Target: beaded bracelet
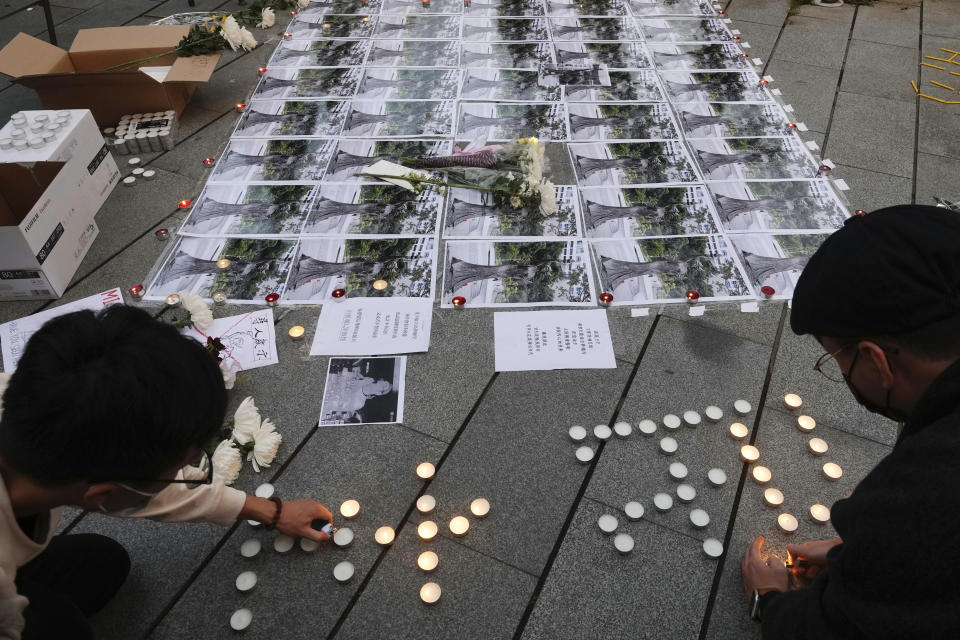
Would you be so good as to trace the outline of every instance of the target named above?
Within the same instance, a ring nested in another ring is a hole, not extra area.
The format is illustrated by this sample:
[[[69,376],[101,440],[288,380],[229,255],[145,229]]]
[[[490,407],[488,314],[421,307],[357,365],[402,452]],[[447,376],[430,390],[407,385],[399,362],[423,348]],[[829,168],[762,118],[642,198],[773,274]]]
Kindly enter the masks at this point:
[[[279,497],[275,496],[271,496],[269,500],[275,503],[277,508],[272,519],[270,523],[265,525],[266,530],[273,530],[277,525],[279,521],[281,515],[283,502]]]

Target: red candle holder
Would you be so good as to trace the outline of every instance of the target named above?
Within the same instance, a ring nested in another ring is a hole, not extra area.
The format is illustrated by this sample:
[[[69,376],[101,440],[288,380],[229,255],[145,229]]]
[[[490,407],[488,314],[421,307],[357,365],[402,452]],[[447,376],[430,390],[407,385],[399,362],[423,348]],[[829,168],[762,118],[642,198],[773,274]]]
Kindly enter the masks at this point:
[[[722,15],[721,16],[726,14],[726,11],[724,10],[718,10],[718,15]]]
[[[768,285],[763,285],[760,290],[762,295],[766,298],[770,298],[777,292],[773,287]]]
[[[700,295],[697,291],[693,290],[688,290],[685,295],[686,301],[687,299],[688,304],[695,304],[699,301]]]
[[[853,213],[857,216],[863,216],[867,215],[867,211],[862,209],[858,209]]]
[[[741,35],[734,35],[733,38],[734,41],[738,41],[741,40]]]
[[[742,52],[740,55],[741,58],[748,58],[749,56],[750,55],[745,52]]]
[[[245,109],[246,105],[245,103],[237,103],[234,108],[238,111],[242,111]]]
[[[258,74],[263,74],[267,72],[268,69],[266,67],[262,67],[258,68]]]
[[[769,80],[768,80],[765,78],[761,78],[759,82],[759,83],[761,86],[765,86],[769,84]],[[743,57],[747,57],[746,55]]]
[[[466,298],[462,296],[457,296],[451,299],[451,303],[455,309],[463,309],[466,304]]]
[[[284,33],[283,36],[286,39],[288,39],[292,37],[292,34],[290,33]]]
[[[183,199],[178,202],[178,208],[183,209],[190,207],[191,203],[192,202],[188,199]]]
[[[831,169],[828,165],[822,164],[818,167],[818,176],[824,174],[828,173],[832,170]]]
[[[141,284],[136,284],[129,287],[128,291],[131,297],[135,299],[141,299],[145,294],[145,287]]]
[[[273,293],[267,294],[264,299],[267,305],[271,307],[275,307],[279,305],[280,295],[274,291]]]
[[[202,164],[206,166],[211,166],[216,163],[215,162],[215,158],[211,157],[206,157],[202,159]]]
[[[604,292],[599,295],[599,301],[601,305],[606,307],[610,306],[614,299],[614,295],[610,292]]]
[[[169,231],[165,228],[162,228],[155,231],[155,236],[158,241],[165,241],[169,239],[170,235]]]
[[[792,122],[790,122],[785,126],[789,129],[795,129],[797,128],[797,124]]]
[[[335,299],[343,299],[346,295],[346,290],[342,288],[338,288],[331,291],[331,296]]]

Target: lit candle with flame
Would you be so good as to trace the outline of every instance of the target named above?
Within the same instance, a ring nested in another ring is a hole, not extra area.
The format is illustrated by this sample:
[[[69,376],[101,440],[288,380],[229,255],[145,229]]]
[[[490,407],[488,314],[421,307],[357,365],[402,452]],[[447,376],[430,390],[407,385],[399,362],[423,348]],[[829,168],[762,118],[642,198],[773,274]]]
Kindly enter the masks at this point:
[[[431,540],[438,534],[438,527],[434,521],[424,521],[418,525],[417,530],[419,537],[423,540]]]
[[[359,501],[352,499],[343,502],[340,507],[340,514],[346,519],[353,519],[358,515],[360,508]]]
[[[488,500],[484,498],[477,498],[471,502],[470,508],[473,515],[478,518],[486,517],[490,509],[490,504]]]
[[[375,531],[375,541],[382,546],[388,546],[393,543],[395,537],[395,533],[392,527],[386,526],[382,526]]]
[[[434,604],[441,598],[441,587],[436,583],[431,582],[423,585],[420,590],[420,599],[426,604]],[[424,0],[424,4],[428,4],[430,0]]]
[[[456,516],[450,520],[449,526],[451,533],[458,537],[462,537],[466,535],[469,529],[469,522],[467,518],[463,516]]]
[[[420,569],[428,573],[434,571],[438,565],[439,561],[438,555],[432,551],[426,551],[418,555],[417,564]]]
[[[433,477],[435,473],[435,467],[432,463],[428,462],[422,462],[417,466],[416,470],[416,474],[422,479],[429,479]]]

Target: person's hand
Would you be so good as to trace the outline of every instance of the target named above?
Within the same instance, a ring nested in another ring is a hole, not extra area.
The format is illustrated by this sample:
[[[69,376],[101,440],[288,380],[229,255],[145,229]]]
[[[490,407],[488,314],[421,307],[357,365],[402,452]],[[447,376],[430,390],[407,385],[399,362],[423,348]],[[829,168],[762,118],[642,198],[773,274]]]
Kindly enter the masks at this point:
[[[788,590],[789,582],[789,573],[781,559],[774,557],[764,560],[761,556],[760,550],[764,541],[764,537],[760,536],[753,541],[744,554],[741,564],[742,575],[745,594],[750,596],[754,590],[763,591],[774,590],[784,592]]]
[[[800,544],[787,545],[787,551],[797,564],[792,571],[797,576],[809,580],[815,578],[818,574],[827,569],[826,557],[829,550],[843,542],[840,537],[828,540],[811,541]]]
[[[330,539],[330,535],[311,526],[312,521],[316,519],[323,519],[333,524],[333,515],[329,509],[317,501],[310,499],[301,499],[293,501],[284,501],[279,521],[276,526],[277,531],[291,536],[305,538],[320,542]]]

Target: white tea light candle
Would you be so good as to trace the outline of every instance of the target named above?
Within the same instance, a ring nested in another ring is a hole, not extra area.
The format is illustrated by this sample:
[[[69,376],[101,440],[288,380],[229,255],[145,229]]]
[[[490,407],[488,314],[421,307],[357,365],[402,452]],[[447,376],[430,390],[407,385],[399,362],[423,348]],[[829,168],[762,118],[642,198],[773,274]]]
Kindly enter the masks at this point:
[[[466,535],[469,529],[469,522],[467,518],[463,516],[454,516],[449,523],[449,528],[452,534],[458,537],[462,537]]]
[[[708,480],[713,486],[718,487],[724,485],[727,481],[727,475],[723,469],[717,468],[713,468],[708,471]]]
[[[388,546],[393,543],[395,537],[395,533],[392,527],[386,526],[382,526],[375,531],[375,541],[382,546]]]
[[[669,494],[663,493],[657,493],[653,499],[654,505],[658,511],[663,512],[669,511],[673,505],[673,499]]]
[[[436,506],[436,500],[432,495],[426,494],[417,499],[416,504],[416,508],[420,513],[425,514],[432,512]]]
[[[825,476],[830,480],[837,480],[842,476],[843,472],[842,468],[837,464],[832,462],[828,462],[824,464],[822,469]]]
[[[811,453],[815,456],[821,456],[827,453],[829,448],[827,443],[821,438],[813,437],[808,442],[808,447]]]
[[[581,442],[586,439],[587,435],[586,429],[582,426],[578,425],[573,425],[568,431],[568,435],[570,439],[574,442]]]
[[[778,489],[770,487],[764,490],[763,497],[765,504],[772,507],[777,507],[783,504],[784,500],[784,494]]]
[[[582,464],[589,464],[592,460],[594,456],[593,450],[588,446],[582,446],[577,449],[575,453],[576,459]]]
[[[662,420],[663,424],[667,429],[674,430],[678,429],[681,425],[681,419],[677,416],[673,414],[666,414]]]
[[[709,557],[715,559],[720,557],[723,553],[723,546],[722,542],[714,538],[708,538],[704,540],[702,547],[705,554]]]
[[[233,613],[230,619],[230,625],[233,630],[237,631],[241,631],[247,628],[252,622],[253,615],[250,609],[242,608]]]
[[[809,432],[813,430],[816,425],[816,421],[811,417],[807,415],[802,415],[797,417],[797,425],[800,430],[804,432]]]
[[[342,548],[350,547],[354,540],[354,533],[350,527],[340,527],[333,533],[333,541],[336,546]]]
[[[676,488],[677,499],[684,503],[690,503],[695,499],[697,494],[695,488],[688,484],[679,484]]]
[[[731,436],[736,440],[742,440],[748,436],[749,430],[744,424],[737,422],[730,424],[729,431]]]
[[[298,325],[294,325],[289,329],[288,334],[292,340],[297,341],[302,340],[305,334],[305,327]]]
[[[695,427],[701,423],[701,417],[699,413],[691,410],[684,412],[683,416],[683,420],[686,425],[691,427]]]
[[[614,537],[614,545],[618,552],[625,555],[633,551],[635,544],[633,539],[629,534],[621,533]]]
[[[255,495],[256,497],[268,499],[275,493],[275,488],[273,484],[268,483],[264,483],[255,488]]]
[[[830,518],[830,512],[829,508],[821,504],[815,504],[810,507],[810,514],[813,521],[818,524],[826,524]]]
[[[784,396],[784,402],[787,407],[791,409],[796,409],[802,406],[802,398],[798,395],[794,393],[789,393]]]
[[[739,415],[744,416],[748,415],[751,412],[752,408],[751,404],[748,401],[741,399],[734,401],[734,409]]]
[[[758,484],[767,484],[772,478],[772,473],[769,468],[761,465],[757,465],[752,470],[751,474],[754,481]]]
[[[657,428],[656,423],[652,420],[648,419],[644,419],[639,422],[637,426],[638,430],[645,436],[650,436],[655,433]]]
[[[340,507],[340,514],[347,520],[357,517],[360,510],[360,506],[358,500],[350,499],[343,502]]]
[[[288,552],[293,548],[295,541],[293,537],[285,534],[278,534],[274,540],[273,547],[279,553],[284,553]]]
[[[629,422],[619,421],[614,426],[614,432],[618,438],[625,438],[629,437],[632,433],[633,427]]]
[[[240,553],[242,557],[249,558],[256,556],[260,551],[262,546],[260,540],[256,539],[248,539],[243,542],[240,547]]]
[[[670,464],[669,469],[669,475],[675,480],[682,480],[686,478],[688,474],[688,470],[686,466],[679,462],[675,462]]]
[[[756,446],[750,445],[745,445],[741,447],[740,454],[742,460],[748,463],[752,463],[759,459],[760,453]]]
[[[237,590],[243,592],[251,590],[257,584],[257,577],[255,572],[251,571],[246,571],[239,574],[236,579],[235,583]]]
[[[422,462],[417,466],[416,471],[417,476],[423,479],[429,479],[433,477],[435,473],[435,467],[432,463],[428,462]]]
[[[661,439],[659,444],[661,452],[667,455],[673,455],[678,449],[678,443],[674,438],[670,437],[665,437]]]
[[[603,514],[598,518],[597,525],[604,534],[612,534],[617,528],[619,523],[615,516],[608,514]]]
[[[299,538],[299,545],[301,550],[307,553],[311,553],[315,551],[319,548],[319,543],[311,539],[307,538]]]
[[[632,521],[640,520],[643,516],[645,511],[643,506],[640,502],[634,501],[630,501],[624,507],[624,512],[628,519]]]
[[[441,598],[441,587],[436,583],[430,582],[423,585],[420,590],[420,599],[426,604],[434,604]]]
[[[612,435],[612,431],[608,425],[602,424],[594,426],[593,430],[594,436],[599,440],[604,441],[609,439]]]
[[[484,498],[477,498],[472,501],[470,507],[471,513],[478,518],[483,518],[488,515],[490,508],[490,504],[488,500]]]
[[[337,564],[333,569],[333,573],[334,577],[338,582],[343,583],[348,582],[353,576],[355,572],[354,565],[348,561],[344,561]]]
[[[788,513],[781,513],[777,519],[778,527],[785,533],[792,533],[796,531],[798,527],[798,522],[795,516]]]
[[[692,509],[689,515],[690,521],[692,526],[697,529],[704,529],[710,524],[710,518],[706,511],[702,509]]]
[[[704,412],[708,420],[714,423],[719,422],[723,417],[723,412],[721,408],[715,405],[711,405],[706,407]]]
[[[434,571],[438,565],[439,561],[438,555],[432,551],[426,551],[418,555],[417,564],[420,569],[428,573]]]
[[[438,527],[436,523],[432,521],[424,521],[418,525],[417,531],[420,538],[428,541],[433,539],[438,534]]]

